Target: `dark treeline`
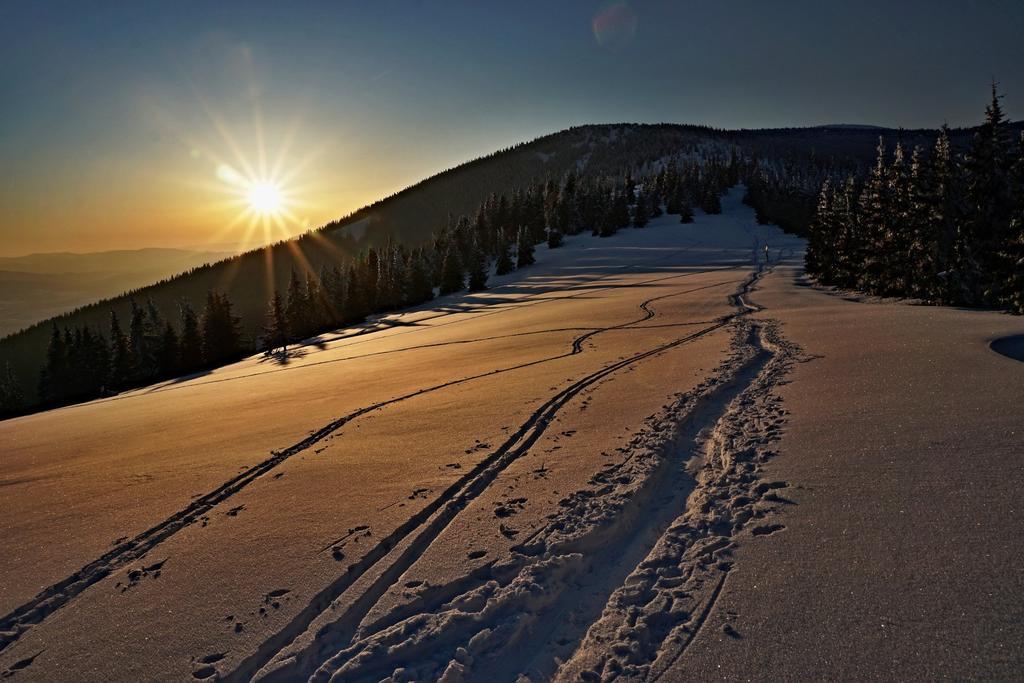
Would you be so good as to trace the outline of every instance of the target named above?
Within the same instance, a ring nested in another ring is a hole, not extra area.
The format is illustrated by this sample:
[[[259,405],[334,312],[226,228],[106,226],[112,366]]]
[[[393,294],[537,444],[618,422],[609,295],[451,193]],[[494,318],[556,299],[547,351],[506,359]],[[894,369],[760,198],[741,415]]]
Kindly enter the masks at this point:
[[[898,143],[890,156],[884,138],[879,140],[876,162],[863,179],[851,174],[839,180],[825,178],[809,228],[806,271],[823,283],[880,295],[907,296],[943,304],[1002,307],[1024,314],[1024,134],[1012,135],[994,86],[984,121],[963,153],[955,153],[948,131],[943,129],[929,150],[919,145],[910,150]]]
[[[239,358],[244,349],[237,316],[233,314],[231,302],[220,292],[210,291],[201,314],[197,314],[188,302],[181,303],[177,322],[166,320],[150,300],[144,307],[133,301],[130,319],[123,323],[112,310],[106,333],[86,325],[73,329],[53,324],[44,368],[40,371],[39,390],[42,405],[59,405],[92,398],[216,366]]]
[[[199,314],[186,299],[179,300],[174,318],[166,317],[151,298],[143,306],[131,299],[129,320],[123,322],[112,309],[105,330],[90,326],[52,326],[44,366],[40,372],[37,407],[49,407],[89,399],[222,365],[259,349],[285,354],[289,344],[341,326],[361,323],[367,316],[422,304],[438,294],[484,290],[491,275],[502,275],[534,263],[534,248],[541,243],[557,249],[565,237],[587,231],[604,238],[628,227],[641,228],[665,211],[679,215],[682,223],[692,222],[694,206],[708,213],[719,213],[721,192],[739,180],[741,164],[735,149],[727,155],[717,150],[704,150],[701,155],[677,155],[612,174],[588,174],[572,169],[561,179],[532,183],[507,193],[493,193],[472,213],[450,217],[425,246],[409,246],[389,240],[382,247],[371,247],[352,259],[342,255],[318,270],[291,271],[285,290],[275,289],[270,296],[262,326],[257,333],[247,337],[227,295],[211,289]],[[10,366],[0,378],[0,408],[10,415],[28,407]]]

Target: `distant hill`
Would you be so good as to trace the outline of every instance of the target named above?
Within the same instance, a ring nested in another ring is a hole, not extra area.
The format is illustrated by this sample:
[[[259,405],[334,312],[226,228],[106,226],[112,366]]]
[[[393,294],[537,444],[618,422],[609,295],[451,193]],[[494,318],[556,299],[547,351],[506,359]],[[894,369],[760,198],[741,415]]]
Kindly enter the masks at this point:
[[[833,129],[856,130],[869,130],[873,131],[886,130],[884,127],[866,124],[850,124],[828,124],[816,126],[813,128],[824,129],[832,128]]]
[[[114,250],[82,253],[62,252],[39,253],[13,257],[0,257],[0,271],[13,271],[27,273],[83,273],[144,271],[153,270],[168,271],[173,274],[202,263],[217,261],[232,256],[235,252],[166,248],[144,248],[132,250]]]
[[[16,257],[0,257],[0,335],[12,334],[33,324],[100,299],[108,298],[184,271],[202,264],[215,262],[231,256],[231,252],[219,252],[176,249],[149,248],[88,253],[42,253]]]

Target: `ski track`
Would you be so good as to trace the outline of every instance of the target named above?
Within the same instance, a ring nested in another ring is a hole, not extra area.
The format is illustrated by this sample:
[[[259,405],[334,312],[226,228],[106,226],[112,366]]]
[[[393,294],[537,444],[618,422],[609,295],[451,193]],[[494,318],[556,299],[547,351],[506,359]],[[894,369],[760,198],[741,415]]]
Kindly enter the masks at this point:
[[[343,666],[349,654],[345,649],[361,631],[359,626],[367,614],[386,592],[412,565],[462,510],[487,489],[488,485],[539,438],[561,408],[581,391],[619,370],[720,329],[759,307],[745,302],[744,297],[762,273],[760,269],[744,280],[738,291],[729,297],[736,310],[699,331],[611,364],[577,381],[548,400],[503,444],[417,515],[381,542],[344,576],[316,596],[294,619],[225,677],[231,681],[247,680],[256,675],[267,681],[310,679],[323,680]],[[651,319],[655,315],[650,305],[654,301],[685,293],[678,292],[645,300],[640,306],[645,313],[639,320],[606,329],[616,329]],[[357,595],[347,609],[336,615],[333,602],[351,590]],[[574,341],[572,354],[580,351],[585,340],[597,332],[589,332]],[[305,637],[305,644],[289,647],[300,635]],[[365,578],[373,569],[376,578]],[[383,568],[374,569],[379,562]]]
[[[482,378],[526,368],[580,354],[585,341],[602,332],[620,329],[651,319],[653,312],[642,307],[650,301],[640,305],[645,312],[639,319],[610,327],[591,329],[574,339],[570,351],[554,356],[449,381],[360,408],[325,425],[291,446],[271,453],[271,457],[233,477],[212,491],[197,498],[186,507],[87,564],[66,578],[50,586],[0,619],[0,653],[17,640],[32,626],[39,623],[61,608],[89,587],[126,565],[136,561],[179,531],[195,522],[212,509],[296,454],[305,451],[359,417],[405,400]],[[713,267],[644,280],[635,284],[642,285],[712,272],[734,270],[740,266],[717,265]],[[593,281],[597,282],[631,268],[650,264],[629,264],[615,272],[605,274]],[[721,321],[688,337],[695,338],[724,325],[726,321]],[[568,298],[601,291],[610,287],[589,288]],[[695,245],[675,251],[656,262],[684,253]],[[719,283],[673,294],[679,295],[725,284]],[[480,315],[492,315],[517,308],[513,307]],[[550,299],[540,299],[523,305],[535,305]],[[409,351],[420,347],[413,346],[395,351]],[[474,470],[458,481],[472,477]],[[214,381],[231,381],[237,377]]]

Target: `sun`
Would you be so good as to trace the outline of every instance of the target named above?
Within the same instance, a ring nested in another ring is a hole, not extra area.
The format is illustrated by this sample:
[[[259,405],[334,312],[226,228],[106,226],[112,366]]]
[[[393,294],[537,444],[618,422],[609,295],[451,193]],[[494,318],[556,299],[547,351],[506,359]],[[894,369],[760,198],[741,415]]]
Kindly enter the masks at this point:
[[[248,164],[243,164],[244,172],[224,163],[220,163],[216,169],[216,175],[223,184],[221,188],[231,197],[228,205],[238,210],[236,221],[232,223],[232,227],[239,222],[249,222],[248,234],[259,226],[263,226],[264,240],[271,240],[273,231],[277,231],[280,236],[287,237],[290,233],[286,226],[299,224],[299,219],[293,211],[301,203],[296,201],[292,188],[286,185],[287,179],[273,173],[256,175]]]
[[[250,182],[246,191],[246,197],[250,210],[259,215],[278,215],[284,207],[281,189],[272,182],[264,181]]]

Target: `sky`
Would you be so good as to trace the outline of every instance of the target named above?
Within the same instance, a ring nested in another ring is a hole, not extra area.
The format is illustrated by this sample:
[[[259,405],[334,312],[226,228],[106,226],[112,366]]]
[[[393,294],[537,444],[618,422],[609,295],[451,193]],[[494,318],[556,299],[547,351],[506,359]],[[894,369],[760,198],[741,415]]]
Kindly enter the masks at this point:
[[[321,225],[448,167],[521,141],[583,123],[636,122],[700,123],[724,128],[859,123],[909,128],[978,123],[993,79],[998,80],[1010,118],[1024,119],[1024,4],[1018,0],[859,2],[677,0],[673,2],[473,1],[189,2],[0,0],[0,256],[45,251],[93,251],[157,246],[218,249],[252,246]]]

